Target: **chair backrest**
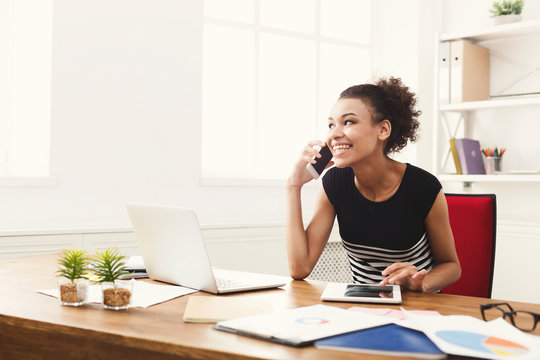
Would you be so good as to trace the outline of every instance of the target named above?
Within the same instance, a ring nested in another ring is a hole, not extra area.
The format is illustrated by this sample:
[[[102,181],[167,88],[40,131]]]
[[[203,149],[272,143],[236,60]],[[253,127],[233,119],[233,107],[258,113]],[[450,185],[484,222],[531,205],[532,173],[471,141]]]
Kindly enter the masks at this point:
[[[307,279],[318,280],[330,282],[337,282],[352,283],[352,273],[348,261],[346,252],[341,242],[335,242],[329,241],[326,245],[316,265]]]
[[[491,298],[494,266],[496,231],[496,198],[494,194],[446,194],[450,223],[454,237],[457,254],[459,258],[462,270],[461,278],[455,283],[443,289],[441,293]]]

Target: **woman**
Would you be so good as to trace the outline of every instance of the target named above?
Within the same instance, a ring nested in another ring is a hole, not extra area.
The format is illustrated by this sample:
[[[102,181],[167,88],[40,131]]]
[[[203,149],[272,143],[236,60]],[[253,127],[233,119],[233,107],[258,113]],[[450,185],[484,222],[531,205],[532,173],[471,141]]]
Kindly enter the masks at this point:
[[[344,90],[331,110],[326,142],[312,140],[304,149],[287,183],[287,248],[290,274],[295,279],[303,279],[311,273],[327,242],[336,216],[355,282],[364,283],[397,284],[406,289],[425,292],[437,291],[459,280],[461,271],[449,222],[446,201],[441,185],[435,177],[420,168],[393,160],[387,155],[404,148],[408,141],[415,141],[420,111],[415,110],[416,98],[399,78],[379,79],[376,84],[357,85]],[[307,163],[315,163],[320,156],[317,147],[329,146],[333,154],[333,167],[326,172],[316,198],[314,214],[307,228],[302,224],[301,187],[313,178],[306,169]]]

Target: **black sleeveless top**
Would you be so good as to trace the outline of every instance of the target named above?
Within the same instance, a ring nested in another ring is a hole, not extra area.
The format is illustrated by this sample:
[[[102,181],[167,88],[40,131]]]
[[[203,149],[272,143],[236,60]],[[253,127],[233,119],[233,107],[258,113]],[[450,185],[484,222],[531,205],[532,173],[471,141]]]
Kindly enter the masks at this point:
[[[410,262],[420,270],[425,269],[429,272],[433,265],[433,258],[424,222],[442,186],[436,177],[426,171],[407,163],[406,169],[400,185],[394,195],[385,201],[375,202],[366,199],[357,189],[352,168],[330,168],[322,179],[325,191],[336,212],[340,233],[349,261],[355,282],[364,283],[377,283],[383,279],[381,272],[388,266],[396,262]]]

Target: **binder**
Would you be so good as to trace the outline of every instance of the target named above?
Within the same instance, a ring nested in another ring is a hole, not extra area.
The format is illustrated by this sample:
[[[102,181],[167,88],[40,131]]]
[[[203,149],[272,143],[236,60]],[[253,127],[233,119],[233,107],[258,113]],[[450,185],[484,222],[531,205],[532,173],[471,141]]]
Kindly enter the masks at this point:
[[[353,352],[374,354],[388,356],[394,356],[411,357],[429,359],[437,359],[446,358],[446,354],[439,349],[425,334],[419,331],[393,324],[383,326],[354,332],[316,341],[315,346],[322,349],[348,351]]]
[[[459,157],[459,160],[463,174],[486,174],[485,169],[481,153],[480,144],[477,140],[462,138],[464,139],[455,139],[455,143]]]
[[[324,305],[315,305],[290,309],[218,322],[214,327],[215,329],[241,335],[292,346],[300,346],[311,345],[314,341],[324,338],[354,331],[384,325],[391,323],[391,319],[385,317],[367,314]]]
[[[458,151],[456,147],[455,138],[450,138],[452,139],[449,139],[450,146],[450,150],[453,158],[456,170],[456,174],[462,174],[462,171],[460,163]]]
[[[439,104],[448,104],[450,101],[450,52],[451,42],[439,42],[439,54],[438,65],[439,77],[438,81],[439,87]]]
[[[452,41],[450,47],[451,58],[450,67],[450,89],[451,103],[455,103],[485,100],[489,99],[489,50],[483,47],[464,40]]]

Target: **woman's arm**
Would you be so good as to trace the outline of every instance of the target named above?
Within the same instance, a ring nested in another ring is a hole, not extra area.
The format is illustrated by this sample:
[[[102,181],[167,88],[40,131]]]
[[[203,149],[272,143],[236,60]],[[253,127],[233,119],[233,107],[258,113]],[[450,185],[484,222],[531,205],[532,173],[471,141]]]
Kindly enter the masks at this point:
[[[431,248],[434,258],[435,265],[429,273],[424,270],[418,271],[414,266],[409,263],[397,263],[390,266],[382,272],[383,276],[387,276],[381,283],[381,285],[390,284],[398,284],[408,289],[426,292],[432,292],[440,290],[449,285],[457,281],[461,275],[461,269],[455,247],[453,235],[450,225],[447,205],[445,196],[442,189],[438,195],[425,221],[426,228],[429,238]]]
[[[317,156],[318,152],[312,147],[315,145],[324,146],[324,143],[313,142],[306,146],[291,175],[287,183],[286,193],[287,197],[287,223],[286,228],[287,250],[289,269],[290,274],[292,278],[299,280],[309,276],[322,252],[331,232],[335,215],[333,206],[328,199],[324,190],[321,186],[317,193],[314,214],[306,230],[304,227],[302,214],[301,193],[301,189],[304,184],[313,178],[306,169],[306,164],[312,160],[313,156]]]

